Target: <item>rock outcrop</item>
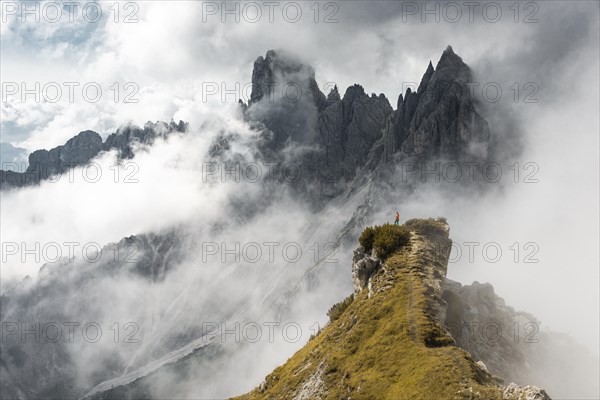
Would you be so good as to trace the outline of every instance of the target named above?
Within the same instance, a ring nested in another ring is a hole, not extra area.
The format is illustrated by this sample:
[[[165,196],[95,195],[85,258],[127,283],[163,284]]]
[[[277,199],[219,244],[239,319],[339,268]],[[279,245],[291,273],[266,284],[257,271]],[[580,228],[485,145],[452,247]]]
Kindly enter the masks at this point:
[[[381,264],[381,260],[376,256],[374,250],[369,255],[365,252],[363,247],[359,246],[354,252],[352,267],[352,277],[354,285],[354,296],[358,295],[361,291],[367,287],[371,277],[379,268]]]
[[[328,97],[329,103],[318,116],[317,126],[316,143],[322,151],[320,155],[320,163],[332,177],[338,180],[351,180],[355,175],[357,169],[365,166],[371,148],[379,138],[388,118],[393,110],[384,94],[367,96],[362,86],[355,84],[347,89],[343,97],[337,101],[338,95],[332,91]]]
[[[550,400],[550,398],[544,390],[538,387],[532,386],[521,387],[514,383],[512,383],[506,387],[503,393],[503,400]]]

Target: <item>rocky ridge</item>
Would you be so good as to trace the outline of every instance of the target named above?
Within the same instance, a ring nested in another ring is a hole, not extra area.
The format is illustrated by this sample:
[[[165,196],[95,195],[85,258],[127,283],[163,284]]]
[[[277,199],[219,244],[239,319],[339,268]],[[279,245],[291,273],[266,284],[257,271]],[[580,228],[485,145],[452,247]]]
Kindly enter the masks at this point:
[[[74,167],[86,165],[95,157],[104,151],[117,150],[119,159],[129,159],[133,157],[136,144],[150,145],[159,137],[164,138],[174,132],[186,132],[187,124],[182,121],[166,123],[160,121],[155,123],[149,122],[142,128],[130,125],[121,126],[116,132],[109,135],[104,142],[99,133],[89,130],[83,131],[67,141],[64,145],[58,146],[49,150],[36,150],[29,155],[29,162],[26,170],[22,172],[7,170],[0,170],[0,189],[6,189],[12,187],[22,187],[37,184],[41,181],[50,179],[55,175],[59,175]]]
[[[374,398],[419,399],[441,398],[456,399],[513,399],[550,400],[549,396],[541,388],[528,386],[523,388],[513,383],[504,388],[500,379],[490,374],[483,362],[476,363],[470,354],[459,348],[446,325],[446,304],[443,298],[445,277],[450,247],[449,228],[444,219],[413,221],[409,244],[384,261],[360,247],[355,252],[352,269],[355,285],[353,302],[346,302],[345,310],[302,349],[270,374],[259,387],[239,399],[277,399]]]
[[[350,188],[359,187],[368,175],[388,181],[395,179],[397,164],[401,162],[418,163],[436,160],[479,163],[490,158],[490,131],[487,123],[477,112],[475,99],[471,98],[468,84],[473,80],[471,70],[449,45],[435,66],[430,62],[416,91],[409,89],[398,97],[395,111],[384,94],[367,94],[360,84],[351,85],[341,97],[337,85],[326,95],[320,90],[316,81],[314,68],[293,54],[280,50],[270,50],[255,61],[252,74],[252,91],[248,104],[240,103],[246,119],[259,133],[257,158],[290,166],[299,169],[301,178],[289,185],[309,201],[320,205]],[[103,142],[99,134],[90,130],[81,132],[61,146],[48,150],[37,150],[30,154],[28,167],[25,172],[0,171],[0,189],[32,185],[76,166],[84,165],[101,152],[116,149],[122,158],[133,158],[134,143],[151,144],[155,138],[187,130],[187,124],[181,121],[177,123],[148,123],[143,127],[123,126]],[[219,138],[218,147],[228,148],[230,138]],[[292,157],[287,150],[297,148]]]
[[[252,77],[253,91],[248,105],[242,104],[247,120],[261,124],[264,131],[262,139],[261,153],[268,161],[283,162],[282,150],[294,144],[307,145],[306,149],[293,160],[308,178],[296,183],[300,193],[308,192],[312,196],[324,194],[329,197],[340,191],[355,179],[361,180],[368,172],[387,179],[392,179],[398,162],[420,163],[425,161],[440,160],[478,163],[490,158],[490,131],[487,123],[476,110],[475,100],[470,95],[468,84],[472,81],[471,70],[449,45],[434,68],[430,61],[416,92],[409,89],[398,97],[395,111],[384,94],[367,94],[361,85],[351,85],[341,97],[336,85],[326,97],[319,89],[315,79],[314,69],[287,52],[271,50],[256,60]],[[286,96],[283,87],[296,87],[301,96]]]

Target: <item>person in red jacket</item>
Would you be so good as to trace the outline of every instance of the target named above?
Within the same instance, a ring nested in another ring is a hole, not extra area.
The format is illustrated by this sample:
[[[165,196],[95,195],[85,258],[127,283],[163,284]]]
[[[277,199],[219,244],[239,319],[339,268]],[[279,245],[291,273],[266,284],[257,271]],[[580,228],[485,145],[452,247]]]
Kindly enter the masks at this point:
[[[396,212],[395,216],[395,220],[394,224],[397,225],[399,225],[399,216],[400,218],[399,212]]]

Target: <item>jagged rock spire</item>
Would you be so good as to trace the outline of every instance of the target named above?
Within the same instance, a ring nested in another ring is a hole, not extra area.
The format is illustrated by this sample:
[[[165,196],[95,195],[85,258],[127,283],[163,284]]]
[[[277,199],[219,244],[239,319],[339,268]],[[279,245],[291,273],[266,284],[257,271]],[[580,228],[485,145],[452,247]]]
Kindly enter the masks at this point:
[[[252,78],[252,90],[249,105],[257,102],[264,98],[274,94],[276,98],[282,96],[285,91],[285,85],[291,85],[296,87],[302,91],[310,91],[317,102],[323,101],[325,96],[318,90],[318,86],[315,79],[315,72],[312,66],[305,63],[293,54],[283,50],[269,50],[264,58],[260,55],[254,63]],[[302,93],[302,96],[307,96],[309,93]]]
[[[417,93],[421,94],[426,88],[428,83],[434,72],[434,69],[432,64],[430,60],[427,69],[424,75],[423,76],[418,88]]]
[[[337,85],[334,85],[334,89],[333,87],[327,96],[327,101],[330,102],[338,101],[341,99],[339,94]]]
[[[451,46],[448,46],[441,56],[435,69],[435,71],[439,71],[440,69],[449,68],[451,69],[451,74],[456,75],[456,78],[463,79],[470,79],[470,69],[463,61],[461,57],[454,52]]]
[[[398,98],[397,105],[397,109],[400,109],[404,101],[403,94],[401,93]]]

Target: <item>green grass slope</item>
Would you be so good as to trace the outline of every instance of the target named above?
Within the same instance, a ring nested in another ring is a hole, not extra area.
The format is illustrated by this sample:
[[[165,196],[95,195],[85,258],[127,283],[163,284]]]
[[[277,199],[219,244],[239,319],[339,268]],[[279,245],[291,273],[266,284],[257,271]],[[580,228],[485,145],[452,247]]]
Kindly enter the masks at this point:
[[[440,268],[445,275],[449,247],[448,230],[444,220],[411,220],[404,227],[410,231],[409,242],[393,252],[378,271],[371,277],[371,288],[362,290],[354,299],[335,308],[335,318],[314,338],[284,364],[273,371],[257,389],[237,398],[241,400],[262,399],[412,399],[502,399],[501,390],[494,378],[479,368],[465,351],[453,345],[453,340],[437,322],[436,305],[432,293]]]

